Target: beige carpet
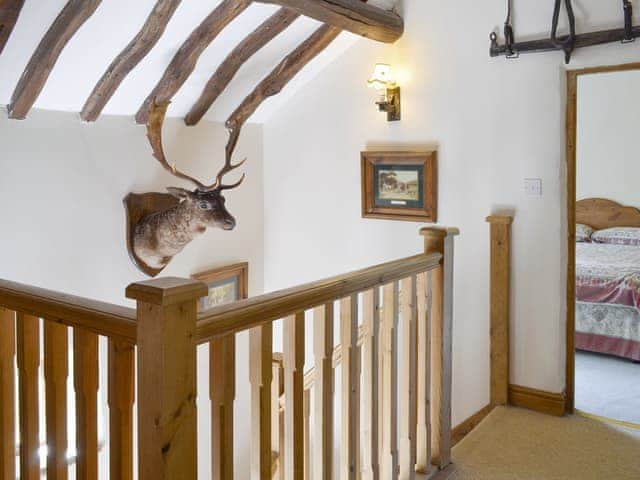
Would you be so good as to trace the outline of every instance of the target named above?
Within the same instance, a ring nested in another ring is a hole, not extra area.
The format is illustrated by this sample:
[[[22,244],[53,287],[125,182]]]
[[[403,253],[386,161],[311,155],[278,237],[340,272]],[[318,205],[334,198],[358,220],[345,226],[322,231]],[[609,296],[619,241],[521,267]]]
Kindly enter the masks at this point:
[[[453,449],[454,465],[450,474],[443,477],[451,480],[640,480],[640,431],[609,426],[591,419],[577,416],[557,418],[521,409],[500,407],[496,409],[473,431]]]

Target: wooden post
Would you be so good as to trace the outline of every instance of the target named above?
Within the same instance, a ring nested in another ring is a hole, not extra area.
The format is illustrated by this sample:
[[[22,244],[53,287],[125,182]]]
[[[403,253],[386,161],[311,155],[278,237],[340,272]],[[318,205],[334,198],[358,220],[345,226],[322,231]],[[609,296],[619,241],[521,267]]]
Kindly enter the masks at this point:
[[[492,405],[506,405],[508,401],[509,369],[509,330],[510,308],[510,244],[512,216],[487,216],[487,221],[490,225],[491,234],[490,289],[490,371],[490,396]]]
[[[358,295],[355,294],[340,301],[342,360],[342,431],[341,480],[355,480],[359,477],[360,467],[360,349],[358,345]]]
[[[313,452],[314,458],[313,465],[314,473],[313,478],[319,480],[331,480],[333,464],[334,416],[333,412],[334,392],[334,375],[332,363],[334,332],[334,303],[329,303],[314,310],[314,335],[315,377],[314,391],[315,397],[315,405],[314,424],[315,440]]]
[[[284,356],[285,378],[285,460],[284,464],[285,478],[289,480],[302,480],[304,476],[304,417],[303,413],[304,399],[305,328],[305,312],[301,312],[284,319]]]
[[[15,312],[0,307],[0,343],[0,479],[16,479],[15,456],[16,443],[15,426],[15,363]]]
[[[251,479],[272,479],[273,460],[272,455],[272,447],[273,409],[279,410],[279,395],[277,396],[275,405],[272,405],[273,383],[273,324],[267,324],[250,330],[250,371],[251,393]]]
[[[19,393],[20,461],[21,480],[40,480],[39,429],[39,386],[38,371],[40,364],[40,345],[39,318],[18,313],[17,318],[17,363],[19,374]]]
[[[47,466],[47,480],[66,480],[68,476],[67,451],[68,447],[67,428],[67,389],[68,367],[68,331],[66,326],[45,320],[44,325],[44,367],[46,410]]]
[[[108,394],[109,416],[109,435],[110,439],[109,454],[109,474],[111,480],[133,480],[133,409],[135,393],[134,388],[134,345],[109,338],[108,355]]]
[[[74,382],[76,405],[76,479],[98,479],[98,419],[97,414],[98,398],[97,400],[99,382],[98,377],[99,364],[98,355],[98,335],[76,327],[73,332]]]
[[[380,328],[379,287],[363,293],[363,326],[366,333],[362,347],[363,357],[363,409],[362,413],[363,435],[362,441],[363,451],[363,457],[362,476],[363,480],[380,480],[379,457],[379,376],[380,372],[379,365]]]
[[[196,397],[196,346],[195,335],[197,316],[197,300],[209,292],[205,283],[175,278],[163,278],[130,285],[126,291],[127,297],[137,300],[138,392],[138,423],[139,441],[138,450],[139,480],[170,480],[174,479],[197,480]]]
[[[432,381],[431,390],[432,442],[433,454],[432,461],[441,469],[446,468],[451,462],[451,429],[452,363],[453,292],[453,255],[454,239],[460,232],[456,229],[447,229],[436,227],[431,227],[420,230],[425,240],[425,254],[439,253],[443,255],[440,266],[432,271],[432,300],[431,377]]]

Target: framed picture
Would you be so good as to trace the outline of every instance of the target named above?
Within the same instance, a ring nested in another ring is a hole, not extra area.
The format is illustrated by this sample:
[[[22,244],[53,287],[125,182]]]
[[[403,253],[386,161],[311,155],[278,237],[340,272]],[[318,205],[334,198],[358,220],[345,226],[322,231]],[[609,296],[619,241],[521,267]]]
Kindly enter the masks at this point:
[[[244,262],[215,269],[196,274],[192,276],[193,279],[205,282],[208,286],[209,290],[208,296],[201,298],[199,305],[199,310],[204,311],[219,305],[244,299],[248,297],[248,263]]]
[[[434,150],[423,152],[362,152],[361,156],[362,168],[362,218],[373,218],[394,220],[415,221],[435,223],[437,219],[437,154]]]

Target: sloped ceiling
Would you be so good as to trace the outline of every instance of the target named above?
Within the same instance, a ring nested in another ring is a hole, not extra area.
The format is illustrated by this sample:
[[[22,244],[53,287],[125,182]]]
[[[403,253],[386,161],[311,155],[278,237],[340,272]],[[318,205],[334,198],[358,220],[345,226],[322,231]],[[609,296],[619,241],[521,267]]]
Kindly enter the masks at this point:
[[[40,109],[79,112],[105,69],[135,35],[145,21],[156,0],[104,0],[94,14],[81,28],[64,49],[34,107]],[[133,116],[163,74],[176,52],[195,27],[219,4],[221,0],[183,0],[159,42],[124,81],[104,110],[104,114]],[[0,104],[7,105],[14,89],[33,52],[49,27],[65,5],[66,0],[26,0],[17,24],[0,58]],[[213,106],[205,118],[215,121],[225,121],[235,108],[284,56],[294,49],[318,27],[319,22],[302,16],[291,26],[251,58],[242,68],[231,84]],[[200,94],[208,79],[232,49],[260,24],[278,9],[274,6],[254,3],[223,31],[201,56],[194,72],[173,99],[168,116],[184,117]],[[344,31],[339,38],[299,74],[297,78],[279,95],[266,101],[252,117],[251,122],[262,123],[310,79],[319,74],[326,65],[339,56],[355,42],[357,37]],[[369,0],[371,4],[387,9],[392,7],[396,0]]]

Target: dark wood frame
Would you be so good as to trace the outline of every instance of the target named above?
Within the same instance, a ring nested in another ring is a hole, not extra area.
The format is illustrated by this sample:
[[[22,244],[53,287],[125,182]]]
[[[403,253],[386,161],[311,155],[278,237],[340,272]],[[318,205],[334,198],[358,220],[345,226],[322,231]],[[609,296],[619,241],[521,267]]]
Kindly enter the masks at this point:
[[[583,75],[617,72],[635,70],[640,70],[640,62],[627,64],[588,68],[567,71],[566,141],[567,187],[567,250],[568,254],[567,261],[567,279],[566,358],[566,413],[574,413],[575,407],[575,300],[576,295],[575,286],[575,252],[576,198],[577,110],[578,78]]]
[[[237,284],[238,288],[236,301],[248,298],[248,271],[249,265],[247,262],[243,262],[213,269],[202,272],[192,275],[192,279],[201,281],[209,284],[226,280],[237,279]]]
[[[429,222],[433,223],[437,222],[437,199],[438,195],[437,188],[437,151],[411,152],[394,152],[369,151],[361,153],[361,178],[362,218],[369,218],[406,221]],[[374,168],[379,165],[410,165],[423,166],[424,170],[423,177],[423,208],[416,208],[404,206],[392,207],[380,207],[375,205],[375,187]]]

